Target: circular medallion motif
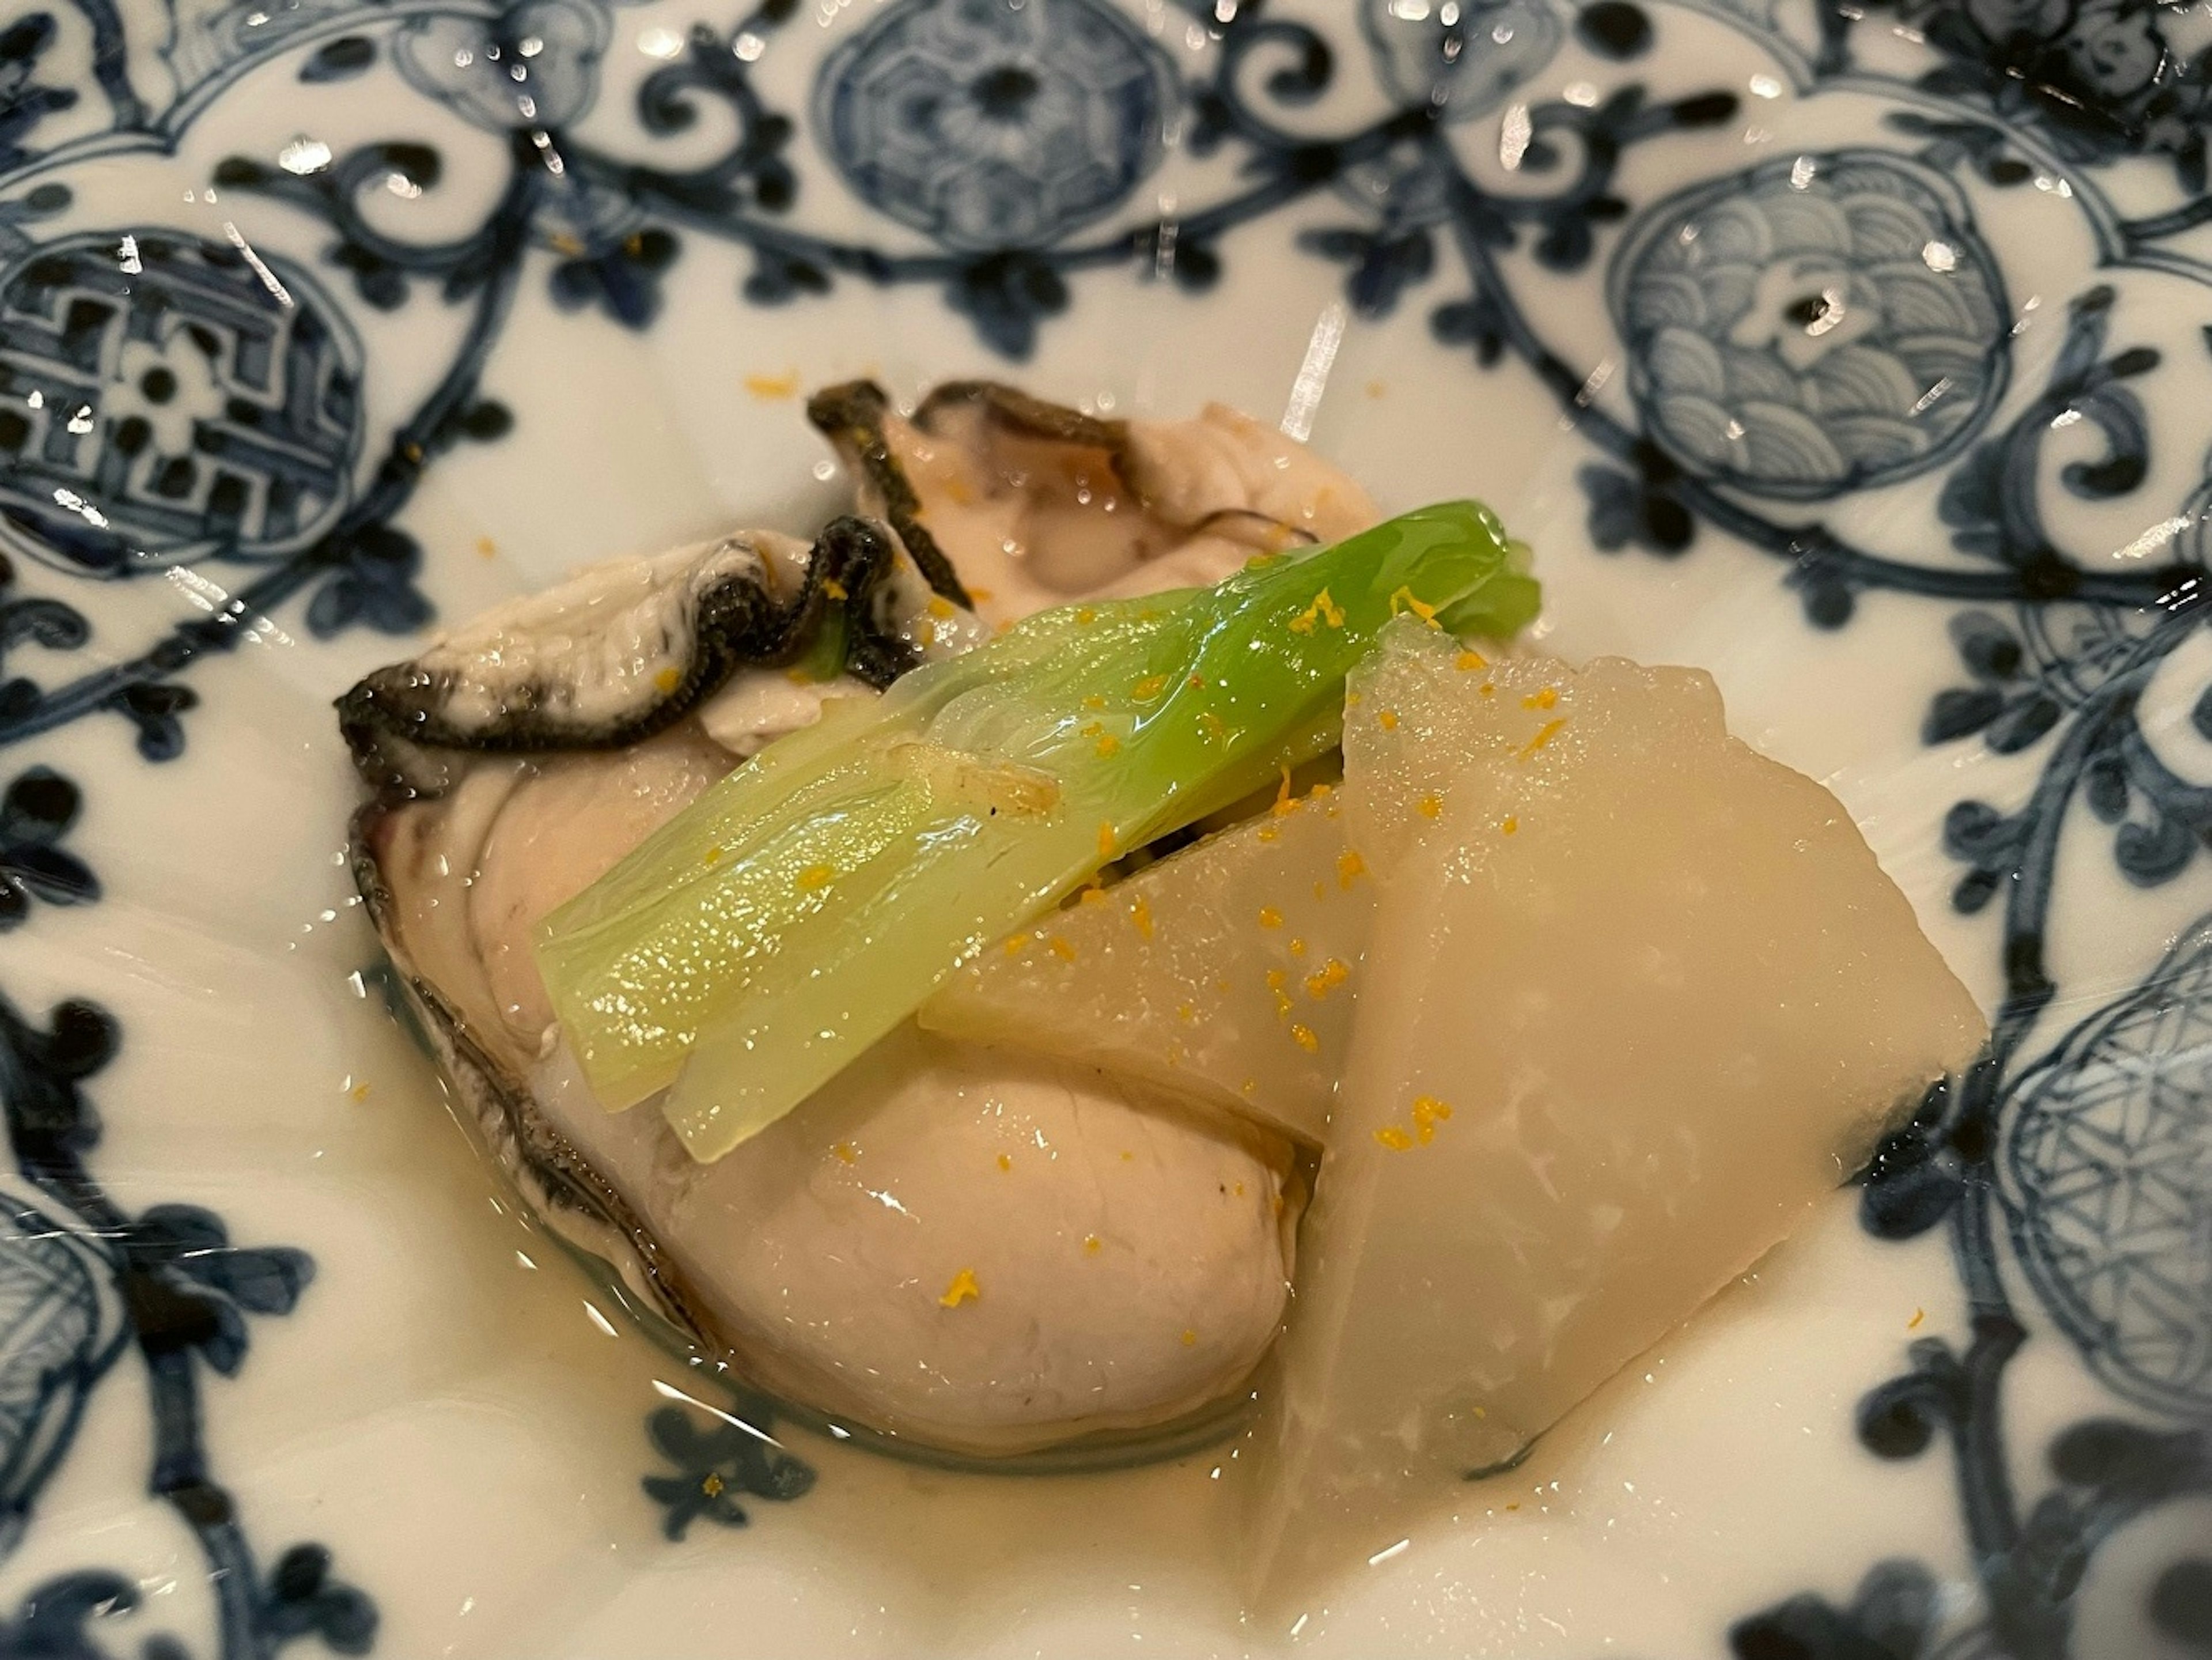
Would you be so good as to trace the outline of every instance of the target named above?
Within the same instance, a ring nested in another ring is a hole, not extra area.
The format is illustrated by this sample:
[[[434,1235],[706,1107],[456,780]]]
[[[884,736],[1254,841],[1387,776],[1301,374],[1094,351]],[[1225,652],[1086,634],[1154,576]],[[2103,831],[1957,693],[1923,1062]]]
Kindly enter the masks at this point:
[[[2016,1245],[2045,1304],[2110,1386],[2153,1409],[2196,1414],[2212,1406],[2212,922],[2199,922],[2137,993],[2074,1034],[2050,1062],[2026,1080],[2008,1116],[2002,1165]]]
[[[2008,309],[1997,267],[1951,184],[1903,157],[1870,150],[1796,156],[1685,190],[1649,210],[1622,247],[1610,277],[1610,302],[1630,355],[1632,388],[1654,437],[1690,471],[1762,496],[1809,501],[1903,477],[1952,454],[1978,428],[2002,394],[2008,359]]]
[[[361,439],[361,350],[341,316],[311,279],[288,265],[163,230],[84,233],[26,250],[0,274],[0,539],[29,556],[83,574],[120,575],[134,565],[233,553],[263,557],[301,547],[330,526],[346,505]]]
[[[71,1418],[86,1388],[93,1351],[100,1336],[100,1300],[84,1260],[66,1233],[9,1195],[0,1195],[0,1549],[12,1549],[25,1531],[28,1505],[66,1441]]]
[[[1094,0],[1033,0],[1016,9],[1003,0],[905,0],[854,36],[824,61],[815,87],[815,116],[823,145],[854,191],[881,211],[954,248],[981,250],[1042,246],[1121,203],[1160,158],[1163,126],[1180,96],[1174,70],[1166,56],[1117,11]]]

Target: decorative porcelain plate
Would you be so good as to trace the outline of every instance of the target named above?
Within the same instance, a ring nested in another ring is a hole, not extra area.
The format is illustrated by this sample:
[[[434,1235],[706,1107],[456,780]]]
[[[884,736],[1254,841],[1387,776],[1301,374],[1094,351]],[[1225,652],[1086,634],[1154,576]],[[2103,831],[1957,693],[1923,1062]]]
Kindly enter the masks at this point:
[[[0,21],[0,1654],[49,1660],[313,1656],[1737,1656],[1741,1660],[2179,1660],[2212,1654],[2212,7],[2122,0],[13,0]],[[811,530],[843,498],[799,396],[864,374],[908,398],[948,375],[997,375],[1095,412],[1182,414],[1218,398],[1304,437],[1395,507],[1476,493],[1538,550],[1550,648],[1710,667],[1744,737],[1836,790],[1995,1024],[1992,1057],[1887,1144],[1865,1182],[1450,1516],[1277,1620],[1238,1612],[1213,1453],[1120,1474],[991,1479],[905,1464],[732,1411],[526,1220],[455,1128],[432,1069],[394,1019],[340,845],[355,793],[330,700],[433,627],[594,559],[756,525]]]

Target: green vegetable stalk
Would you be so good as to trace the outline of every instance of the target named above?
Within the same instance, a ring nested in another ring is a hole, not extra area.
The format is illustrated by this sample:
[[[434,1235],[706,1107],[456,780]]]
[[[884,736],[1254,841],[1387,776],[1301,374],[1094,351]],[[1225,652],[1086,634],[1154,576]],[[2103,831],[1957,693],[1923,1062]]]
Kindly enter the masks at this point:
[[[1539,597],[1493,514],[1476,503],[1422,508],[1316,554],[1267,557],[1213,588],[1064,607],[1032,617],[969,654],[913,671],[878,699],[832,702],[818,725],[781,740],[711,789],[544,925],[537,958],[556,1009],[593,1088],[610,1106],[626,1107],[672,1084],[663,1110],[696,1158],[715,1159],[788,1111],[912,1012],[957,964],[1048,909],[1108,860],[1249,794],[1338,740],[1344,677],[1394,615],[1410,611],[1458,634],[1510,636],[1534,616]]]

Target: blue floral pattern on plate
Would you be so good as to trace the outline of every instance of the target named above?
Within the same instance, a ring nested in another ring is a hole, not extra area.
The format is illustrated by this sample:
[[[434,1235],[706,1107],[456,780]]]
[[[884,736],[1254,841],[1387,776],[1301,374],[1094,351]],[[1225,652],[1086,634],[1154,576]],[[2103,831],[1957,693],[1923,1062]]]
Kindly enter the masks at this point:
[[[2203,1028],[2212,1015],[2212,921],[2199,922],[2133,995],[2079,1028],[2019,1089],[2017,1105],[2006,1121],[2002,1168],[2018,1250],[2047,1306],[2114,1389],[2155,1410],[2189,1414],[2212,1399],[2212,1253],[2191,1237],[2212,1211],[2212,1045]]]
[[[1844,628],[1875,593],[1933,610],[1951,642],[1918,733],[1929,748],[2018,760],[2024,792],[1951,804],[1939,831],[1960,915],[1984,916],[2003,986],[1990,1053],[1883,1146],[1860,1196],[1876,1237],[1947,1237],[1967,1319],[1913,1341],[1854,1420],[1871,1457],[1950,1456],[1971,1590],[1954,1595],[1925,1562],[1873,1562],[1843,1601],[1806,1591],[1715,1633],[1744,1660],[2079,1653],[2076,1590],[2109,1540],[2212,1486],[2212,1200],[2202,1028],[2212,1005],[2206,927],[2167,907],[2172,951],[2057,1032],[2060,846],[2099,838],[2122,891],[2166,894],[2212,841],[2212,784],[2185,775],[2145,721],[2145,702],[2203,624],[2212,483],[2155,465],[2206,440],[2139,390],[2168,362],[2126,277],[2145,271],[2212,289],[2212,52],[2173,11],[2109,0],[1907,0],[1875,17],[1844,2],[1369,0],[1324,27],[1231,0],[892,0],[844,31],[812,65],[804,111],[776,105],[755,66],[793,40],[792,0],[726,18],[673,15],[626,115],[599,107],[621,20],[606,0],[531,0],[495,10],[424,0],[183,0],[167,9],[81,0],[0,26],[0,536],[18,561],[0,562],[0,743],[20,744],[122,718],[146,762],[173,761],[206,720],[192,677],[293,610],[310,636],[413,631],[432,617],[410,510],[423,478],[458,447],[504,441],[518,413],[481,389],[526,283],[629,330],[652,327],[691,246],[732,247],[745,266],[726,304],[813,307],[856,287],[933,289],[987,351],[1018,362],[1109,269],[1158,280],[1162,307],[1213,290],[1246,228],[1299,212],[1294,246],[1340,270],[1346,309],[1378,321],[1411,310],[1468,376],[1509,372],[1540,390],[1574,437],[1590,543],[1603,553],[1768,558],[1814,629]],[[303,1639],[359,1653],[375,1639],[376,1606],[307,1543],[264,1566],[202,1440],[198,1391],[245,1363],[249,1318],[286,1315],[311,1286],[304,1252],[241,1245],[204,1209],[120,1207],[94,1173],[99,1124],[83,1091],[120,1042],[112,1018],[78,998],[36,1021],[0,1001],[0,1079],[16,1175],[0,1209],[0,1555],[24,1537],[96,1391],[133,1355],[149,1380],[155,1491],[193,1531],[219,1592],[207,1652],[259,1657]],[[72,218],[88,165],[164,154],[234,87],[287,64],[306,109],[325,87],[380,75],[390,126],[337,152],[225,161],[213,182],[301,214],[323,236],[313,262],[126,216],[88,228]],[[1685,22],[1719,20],[1766,58],[1753,92],[1869,100],[1850,140],[1744,167],[1712,152],[1662,188],[1628,163],[1742,117],[1735,89],[1701,84],[1661,97],[1641,67]],[[806,1492],[809,1467],[667,1407],[648,1430],[671,1473],[645,1478],[669,1536]],[[99,878],[66,844],[83,798],[60,770],[21,770],[0,807],[0,932],[99,898]],[[2057,340],[2031,363],[2014,345],[2027,291],[2001,260],[1992,216],[2031,194],[2068,203],[2107,271],[2045,301]],[[0,1655],[99,1655],[96,1621],[137,1605],[128,1579],[90,1567],[45,1583],[0,1627]],[[433,240],[394,235],[369,204],[436,189],[453,165],[427,137],[434,109],[497,140],[477,221]],[[2023,1346],[2069,1344],[2112,1400],[2036,1448],[2014,1439],[2005,1382]],[[384,424],[369,320],[438,309],[453,323],[442,364]],[[1539,322],[1536,285],[1598,278],[1625,372],[1613,393]],[[2179,1650],[2212,1641],[2212,1565],[2198,1545],[2163,1562],[2142,1616]],[[113,585],[190,562],[198,615],[142,633]],[[1205,199],[1140,206],[1139,186],[1180,153],[1212,169]],[[2112,505],[2152,526],[2117,559],[2087,540],[2077,514]],[[1935,504],[1890,518],[1849,509],[1917,479]],[[1331,124],[1348,86],[1381,112]],[[1584,78],[1540,93],[1571,50]],[[2212,742],[2212,690],[2201,690],[2192,725]],[[801,116],[828,169],[804,165]]]
[[[2002,394],[2009,358],[2009,316],[1998,271],[1950,181],[1909,161],[1874,151],[1803,155],[1695,187],[1651,209],[1617,255],[1613,281],[1616,320],[1630,353],[1632,380],[1650,432],[1686,469],[1761,496],[1808,500],[1889,482],[1939,462],[1968,438]]]
[[[1115,11],[1080,0],[1039,0],[1017,9],[995,0],[919,0],[886,12],[825,58],[815,84],[817,130],[849,186],[872,207],[950,246],[985,250],[1045,243],[1116,208],[1162,158],[1162,130],[1178,98],[1175,73],[1164,54]]]
[[[598,65],[611,33],[607,13],[586,0],[526,0],[493,18],[434,13],[410,21],[393,40],[394,60],[408,82],[492,132],[566,127],[586,113],[595,94]]]
[[[158,228],[67,237],[26,249],[0,272],[0,374],[19,401],[0,415],[0,541],[18,552],[93,575],[126,575],[132,568],[221,555],[253,558],[286,553],[313,541],[348,505],[360,442],[361,350],[349,328],[307,273],[233,249],[181,240]],[[125,304],[115,291],[118,267],[132,278]]]
[[[1565,35],[1559,12],[1541,0],[1470,0],[1462,7],[1407,6],[1402,0],[1364,0],[1360,13],[1361,27],[1376,55],[1378,76],[1397,103],[1412,108],[1429,104],[1451,120],[1469,120],[1489,112],[1550,62]]]

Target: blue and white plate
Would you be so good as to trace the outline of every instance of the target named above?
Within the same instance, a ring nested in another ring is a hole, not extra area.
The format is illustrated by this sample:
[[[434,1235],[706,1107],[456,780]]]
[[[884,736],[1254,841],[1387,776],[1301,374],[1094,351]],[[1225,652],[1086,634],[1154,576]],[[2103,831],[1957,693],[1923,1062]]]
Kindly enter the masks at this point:
[[[2211,9],[2104,0],[766,0],[750,12],[675,0],[13,0],[0,25],[0,1655],[47,1660],[387,1657],[1455,1655],[1763,1660],[2203,1660],[2212,1643],[2212,615]],[[1216,1561],[1227,1523],[1208,1456],[1118,1476],[995,1481],[892,1465],[795,1432],[770,1462],[508,1203],[392,1018],[339,849],[351,786],[328,700],[425,629],[596,556],[667,546],[737,524],[811,526],[836,499],[799,391],[865,373],[907,396],[947,375],[998,374],[1091,410],[1178,415],[1215,398],[1283,421],[1397,505],[1479,492],[1540,550],[1551,647],[1710,666],[1743,735],[1836,789],[1996,1022],[1995,1056],[1885,1149],[1868,1182],[1439,1524],[1266,1624],[1240,1616]]]

